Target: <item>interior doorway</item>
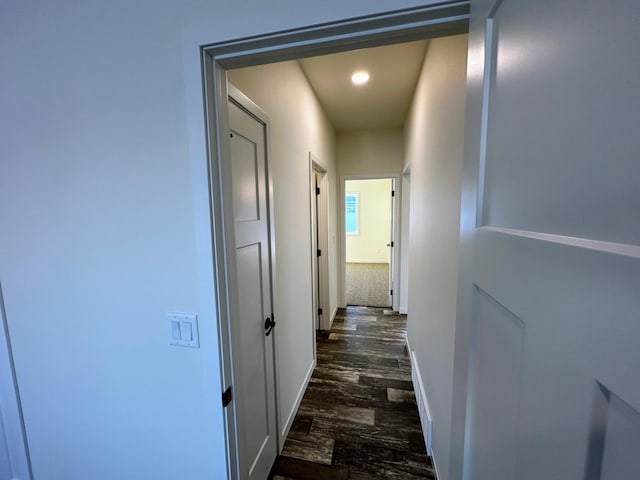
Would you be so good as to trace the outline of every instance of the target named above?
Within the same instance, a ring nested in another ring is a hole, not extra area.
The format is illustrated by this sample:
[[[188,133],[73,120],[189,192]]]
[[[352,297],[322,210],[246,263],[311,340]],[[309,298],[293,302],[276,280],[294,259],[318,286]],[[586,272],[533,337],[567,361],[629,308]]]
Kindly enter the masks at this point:
[[[393,212],[394,178],[372,178],[372,179],[345,180],[344,214],[345,242],[345,294],[346,304],[352,306],[391,307],[393,291]]]
[[[206,142],[209,161],[211,216],[213,221],[212,236],[214,254],[216,299],[219,305],[220,323],[220,344],[222,363],[222,391],[231,391],[230,387],[236,387],[232,372],[239,366],[231,353],[238,334],[231,327],[238,316],[233,306],[237,260],[233,252],[235,227],[233,217],[228,206],[233,204],[230,182],[230,168],[229,119],[226,107],[228,100],[227,70],[237,68],[296,59],[314,54],[333,53],[367,47],[378,46],[467,32],[469,4],[451,3],[373,15],[364,18],[309,27],[242,40],[237,40],[201,47],[201,53],[207,128]],[[293,385],[291,372],[298,374],[300,355],[292,355],[296,362],[285,362],[286,356],[277,365],[276,375],[283,383],[269,400],[283,410],[277,433],[281,440],[287,436],[303,393],[315,365],[314,360],[300,382]],[[233,405],[242,401],[242,396],[233,395],[227,405],[225,424],[227,437],[229,477],[242,478],[242,472],[252,468],[244,455],[239,455],[234,446],[241,435],[237,421],[238,415]],[[278,338],[275,343],[288,348],[280,348],[279,353],[300,353],[302,342],[290,335],[291,330],[281,327],[275,331]],[[301,322],[299,315],[289,316],[278,316],[278,324],[293,328],[305,324],[311,327],[311,322]],[[331,245],[335,247],[337,230],[330,235]],[[393,266],[389,270],[394,273],[397,253],[393,252]],[[334,205],[344,193],[342,184]],[[336,216],[331,218],[341,217],[340,208],[335,208]],[[398,216],[394,216],[394,232],[397,228]],[[274,281],[274,290],[283,291],[281,282],[276,289]],[[308,225],[307,221],[298,223],[297,227]],[[294,289],[299,285],[289,282],[289,287]],[[296,209],[288,209],[287,213],[296,214]],[[336,283],[344,286],[343,277]],[[289,151],[285,148],[278,153],[285,154]],[[334,297],[342,297],[337,290]],[[294,250],[282,253],[299,253]],[[295,166],[290,164],[289,173]],[[397,173],[396,184],[400,183]],[[388,178],[394,175],[380,175]],[[302,364],[305,371],[308,365]]]

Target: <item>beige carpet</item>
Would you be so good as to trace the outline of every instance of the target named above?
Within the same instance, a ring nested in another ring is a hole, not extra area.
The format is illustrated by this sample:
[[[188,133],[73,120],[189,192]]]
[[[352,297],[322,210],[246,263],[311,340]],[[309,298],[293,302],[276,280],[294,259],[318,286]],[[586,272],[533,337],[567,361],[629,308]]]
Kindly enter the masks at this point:
[[[346,263],[346,301],[347,305],[353,305],[379,307],[386,307],[390,306],[389,285],[389,264],[377,263]]]

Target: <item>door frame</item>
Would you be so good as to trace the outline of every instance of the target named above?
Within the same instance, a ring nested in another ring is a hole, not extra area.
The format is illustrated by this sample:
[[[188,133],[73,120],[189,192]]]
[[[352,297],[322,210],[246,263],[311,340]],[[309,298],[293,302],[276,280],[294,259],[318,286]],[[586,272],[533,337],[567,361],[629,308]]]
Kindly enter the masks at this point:
[[[330,193],[328,187],[328,170],[325,164],[311,152],[309,152],[309,175],[311,220],[310,229],[311,236],[312,276],[314,329],[330,330],[333,312],[330,312],[328,271],[329,244],[328,237],[328,217]],[[322,176],[319,184],[320,194],[316,196],[315,191],[314,173]],[[318,261],[313,252],[318,248],[322,253]],[[318,316],[319,307],[323,310],[318,323],[314,321]],[[314,340],[314,359],[315,357],[315,338]],[[317,305],[315,300],[317,290]]]
[[[392,310],[397,311],[399,307],[399,280],[400,244],[399,240],[400,224],[399,203],[397,200],[402,196],[401,187],[401,174],[390,173],[392,174],[370,174],[348,175],[340,177],[340,199],[339,203],[340,239],[340,249],[341,287],[340,291],[341,299],[341,305],[346,307],[346,241],[345,218],[345,204],[346,182],[352,180],[361,180],[392,179],[392,190],[395,190],[395,201],[393,201],[392,218],[391,230],[393,235],[394,246],[392,250],[393,259],[393,269],[392,273],[394,294],[391,295],[392,299]]]
[[[399,281],[400,291],[398,298],[398,312],[401,314],[408,314],[408,294],[409,276],[410,254],[409,248],[410,234],[410,220],[411,216],[410,199],[410,165],[407,165],[402,173],[401,180],[400,211],[400,237],[399,241],[400,249]],[[405,302],[401,301],[404,296]]]
[[[202,260],[211,261],[210,267],[213,273],[213,293],[215,300],[220,367],[221,393],[232,385],[231,322],[237,312],[230,293],[234,286],[235,256],[233,250],[234,241],[231,185],[225,179],[230,178],[230,145],[228,137],[229,124],[227,106],[229,91],[227,70],[306,57],[459,34],[468,33],[470,14],[470,1],[450,1],[424,6],[380,13],[359,17],[209,44],[197,42],[188,48],[198,45],[198,74],[188,66],[186,71],[189,107],[193,111],[204,108],[204,124],[190,126],[191,143],[206,148],[208,234],[211,241],[210,250],[201,252]],[[227,477],[233,479],[239,478],[236,436],[233,408],[223,408],[227,466]],[[199,106],[189,87],[196,88],[196,77],[203,95]],[[201,196],[196,195],[196,215],[202,214]],[[271,246],[272,262],[275,258],[275,237],[271,228]],[[201,168],[195,157],[194,172],[199,184]],[[273,182],[269,171],[268,197],[273,197]],[[273,277],[272,290],[275,299],[276,285]],[[278,437],[279,448],[282,449],[282,439]],[[273,219],[273,203],[269,210]]]

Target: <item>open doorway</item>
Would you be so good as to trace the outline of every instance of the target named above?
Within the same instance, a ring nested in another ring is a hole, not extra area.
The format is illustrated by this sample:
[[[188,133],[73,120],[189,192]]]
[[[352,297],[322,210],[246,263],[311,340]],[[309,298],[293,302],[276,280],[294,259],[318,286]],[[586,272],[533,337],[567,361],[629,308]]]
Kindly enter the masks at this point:
[[[274,310],[278,325],[274,334],[276,347],[277,397],[265,400],[277,405],[279,422],[277,430],[280,450],[291,430],[317,361],[327,361],[335,356],[328,354],[315,356],[305,340],[316,325],[313,297],[321,296],[311,283],[316,276],[311,271],[316,262],[307,255],[314,254],[307,225],[315,225],[309,211],[309,199],[317,181],[307,162],[300,161],[308,151],[316,152],[326,165],[326,178],[336,194],[328,197],[329,304],[332,318],[342,302],[338,289],[342,282],[339,257],[343,254],[340,222],[343,191],[336,179],[364,175],[399,179],[402,171],[403,119],[411,103],[416,79],[409,80],[405,109],[393,125],[366,124],[358,127],[338,126],[319,99],[320,87],[311,85],[309,71],[299,62],[275,62],[275,56],[265,63],[264,58],[250,71],[237,67],[250,66],[253,60],[243,55],[248,50],[222,51],[220,45],[205,51],[204,64],[208,120],[212,126],[209,149],[212,153],[211,166],[216,232],[228,232],[233,240],[227,205],[231,204],[228,177],[229,166],[227,120],[222,103],[227,103],[228,79],[268,112],[272,120],[273,197],[276,261],[274,267]],[[449,12],[429,12],[429,19],[410,36],[399,35],[374,42],[363,37],[360,44],[352,39],[348,46],[326,45],[313,53],[331,53],[349,50],[357,46],[378,46],[382,43],[394,43],[399,40],[416,41],[445,33],[439,26],[437,33],[429,31],[435,16],[449,18]],[[336,330],[327,332],[326,339],[330,344],[357,342],[369,322],[377,321],[370,315],[364,315],[350,323],[345,321],[344,312],[337,318]],[[219,300],[232,302],[237,295],[226,279],[235,277],[235,260],[232,249],[227,248],[228,237],[215,238],[216,252],[227,252],[218,277],[223,284],[218,291]],[[361,144],[360,155],[370,159],[366,164],[353,157],[359,168],[350,168],[340,157],[349,141],[362,135],[371,140]],[[399,72],[407,72],[407,68],[386,66],[379,75],[371,67],[372,87],[379,86],[387,71],[393,71],[392,93],[398,92]],[[380,96],[365,89],[356,90],[351,86],[347,98],[369,98],[364,92],[370,92],[374,99],[364,103],[380,107]],[[221,341],[225,354],[224,385],[236,380],[226,347],[230,342]],[[251,468],[234,451],[230,451],[230,463],[241,473]],[[336,404],[336,395],[316,392],[318,400],[341,409],[352,406]],[[390,381],[397,381],[401,372],[404,379],[403,390],[411,390],[410,373],[394,371],[387,374]],[[370,408],[362,420],[372,429],[379,428]],[[420,74],[425,45],[423,41],[414,72]],[[237,440],[236,423],[228,421],[229,439]],[[289,60],[298,56],[292,52],[278,52],[277,60]],[[421,434],[417,408],[412,424],[419,438]],[[367,114],[366,119],[390,119],[390,114]],[[233,308],[225,317],[224,328],[234,321]],[[335,445],[329,439],[327,458],[332,458]],[[385,312],[380,312],[389,321],[405,322]],[[447,25],[446,33],[460,33],[456,26]],[[232,329],[226,327],[222,337],[233,336]],[[244,398],[235,396],[236,403],[240,409]],[[339,359],[353,352],[335,353]],[[397,353],[407,355],[403,344]],[[347,417],[354,418],[357,412],[350,410]],[[402,367],[408,367],[408,358],[403,358]],[[397,13],[387,21],[398,22]],[[388,270],[391,274],[394,269],[390,258]],[[389,235],[382,248],[392,241]],[[412,26],[417,18],[410,14]],[[317,236],[312,234],[311,239],[319,243]],[[236,410],[229,409],[231,420]],[[335,371],[327,363],[323,368]],[[459,27],[466,29],[466,19]],[[393,60],[407,55],[393,55]],[[227,75],[228,68],[237,68]],[[389,399],[389,408],[396,406]],[[385,329],[381,321],[375,324]],[[425,451],[422,459],[427,464]]]
[[[346,304],[350,306],[392,307],[393,263],[393,178],[372,178],[374,179],[345,180],[344,216],[345,236],[345,294]]]

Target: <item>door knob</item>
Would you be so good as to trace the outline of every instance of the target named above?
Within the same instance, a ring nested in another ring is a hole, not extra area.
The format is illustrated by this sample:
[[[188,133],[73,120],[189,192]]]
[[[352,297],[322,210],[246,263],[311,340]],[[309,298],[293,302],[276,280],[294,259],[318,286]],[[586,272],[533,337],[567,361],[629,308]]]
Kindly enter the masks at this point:
[[[273,314],[271,317],[267,317],[265,320],[265,324],[266,336],[269,336],[271,333],[276,324],[275,320],[273,318]]]

